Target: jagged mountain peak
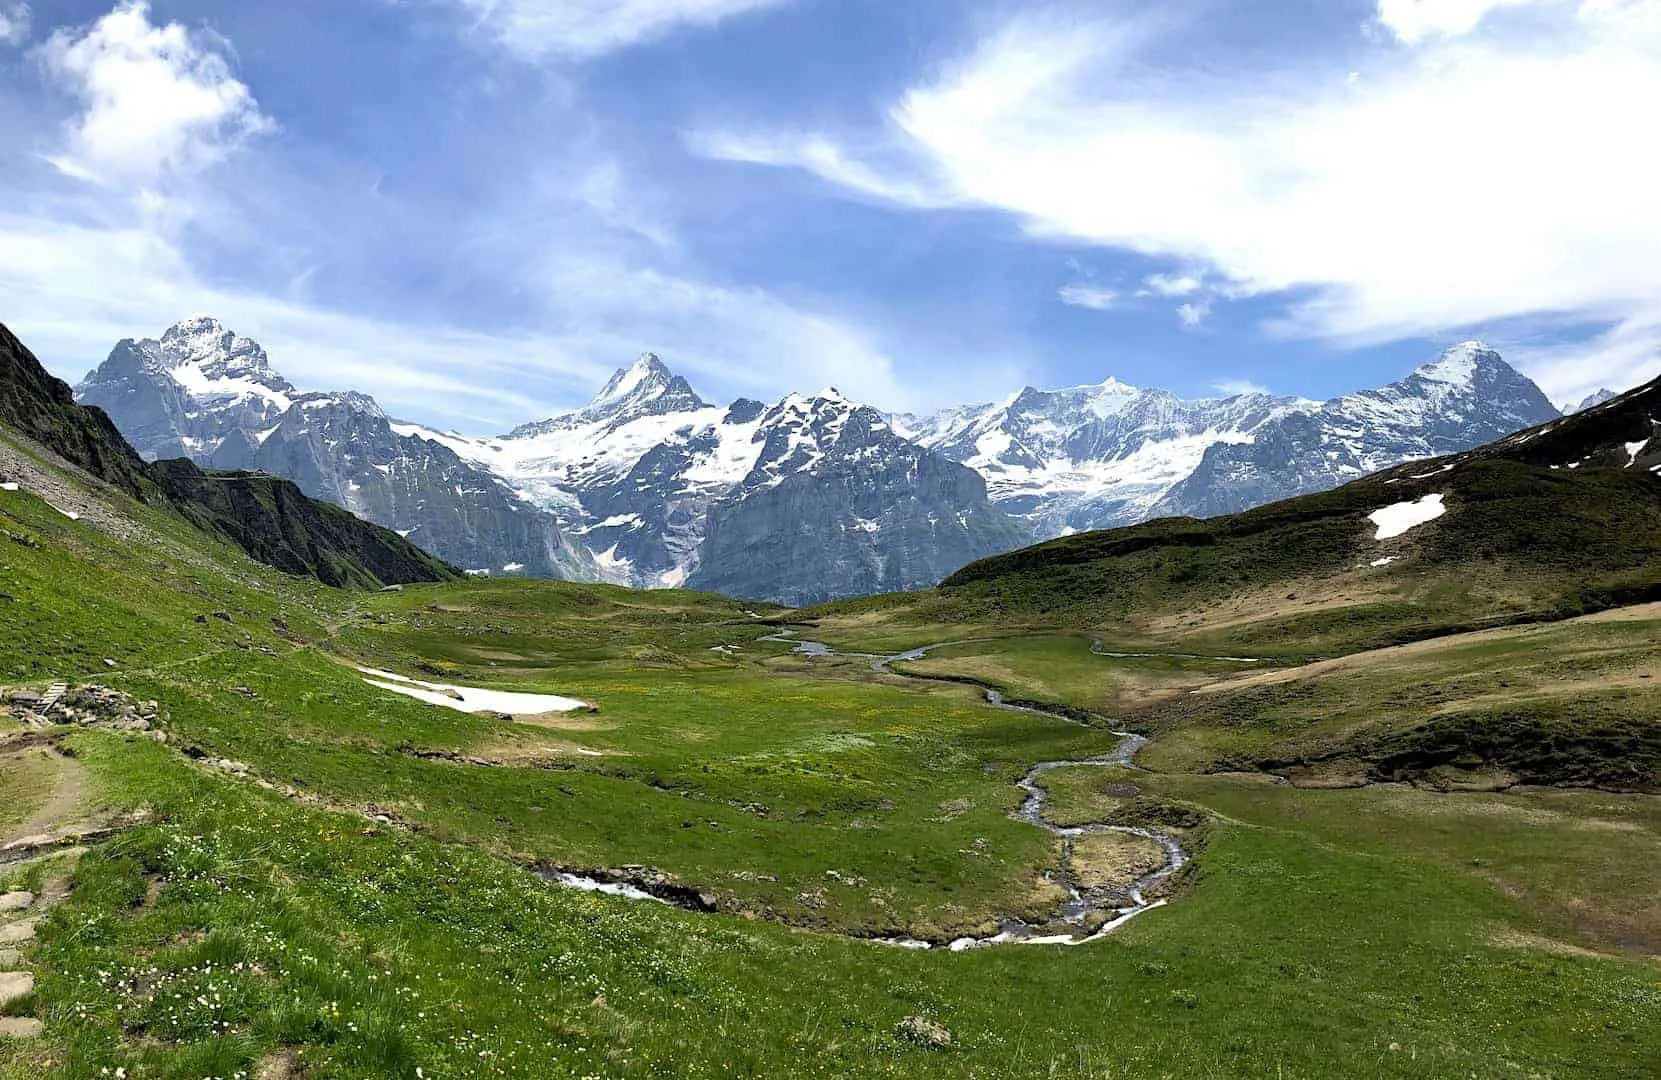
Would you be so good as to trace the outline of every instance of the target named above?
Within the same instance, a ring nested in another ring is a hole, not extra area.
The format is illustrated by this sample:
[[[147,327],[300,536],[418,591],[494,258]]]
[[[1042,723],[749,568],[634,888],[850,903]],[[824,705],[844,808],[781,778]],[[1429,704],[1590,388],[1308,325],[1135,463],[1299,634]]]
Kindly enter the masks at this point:
[[[389,417],[372,396],[355,391],[323,392],[300,395],[293,400],[305,412],[323,409],[340,409],[385,422]]]
[[[165,330],[153,351],[166,370],[173,371],[186,366],[195,366],[208,379],[249,378],[276,389],[279,382],[283,389],[292,389],[272,368],[265,350],[254,340],[236,334],[211,315],[192,315]]]
[[[1617,392],[1607,388],[1601,388],[1584,399],[1568,413],[1572,414],[1579,413],[1598,406],[1612,400],[1618,396]]]
[[[1498,370],[1513,371],[1498,352],[1480,340],[1469,340],[1448,348],[1435,360],[1421,366],[1413,372],[1413,376],[1425,381],[1442,383],[1460,387],[1472,387],[1480,372]]]
[[[524,440],[595,424],[615,427],[646,416],[661,416],[710,408],[685,378],[674,373],[656,353],[646,352],[628,367],[617,369],[597,395],[583,409],[515,427],[501,438],[511,440]]]
[[[589,403],[588,409],[601,408],[631,399],[661,394],[677,378],[656,353],[646,352],[628,367],[618,369],[602,389]]]

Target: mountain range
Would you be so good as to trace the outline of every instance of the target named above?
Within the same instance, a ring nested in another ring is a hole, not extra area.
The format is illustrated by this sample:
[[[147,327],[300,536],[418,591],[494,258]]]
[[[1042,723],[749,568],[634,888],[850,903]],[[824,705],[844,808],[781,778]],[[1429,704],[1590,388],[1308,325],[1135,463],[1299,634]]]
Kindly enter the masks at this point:
[[[1536,386],[1479,343],[1460,344],[1396,383],[1322,402],[1258,393],[1194,400],[1117,381],[1050,391],[1027,387],[1001,402],[949,409],[933,415],[885,414],[830,389],[776,401],[708,402],[652,353],[618,371],[587,406],[485,439],[391,419],[364,394],[301,392],[274,370],[263,348],[206,316],[196,316],[152,339],[123,341],[76,389],[77,401],[102,407],[146,458],[186,456],[207,467],[267,471],[397,532],[469,572],[611,581],[645,587],[689,586],[798,604],[874,592],[930,587],[966,563],[1038,540],[1170,515],[1211,516],[1333,486],[1402,461],[1461,451],[1560,415]]]

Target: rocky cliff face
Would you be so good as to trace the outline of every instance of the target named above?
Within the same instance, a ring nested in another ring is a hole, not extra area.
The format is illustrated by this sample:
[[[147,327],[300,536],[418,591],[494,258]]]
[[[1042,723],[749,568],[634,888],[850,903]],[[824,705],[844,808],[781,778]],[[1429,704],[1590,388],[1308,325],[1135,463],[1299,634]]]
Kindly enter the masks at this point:
[[[969,561],[1024,543],[1024,530],[992,506],[980,475],[898,436],[876,410],[852,405],[830,392],[811,398],[789,397],[761,417],[766,436],[758,463],[736,490],[712,507],[698,567],[687,582],[693,587],[735,595],[763,597],[800,605],[874,591],[889,592],[929,587]]]
[[[452,563],[480,572],[591,579],[599,576],[584,548],[569,541],[554,516],[526,502],[498,478],[438,444],[415,435],[400,434],[372,398],[358,393],[302,393],[272,369],[263,348],[203,315],[182,321],[157,339],[119,342],[108,359],[76,388],[77,401],[104,409],[146,458],[185,457],[208,468],[263,472],[293,480],[303,491],[395,531]]]

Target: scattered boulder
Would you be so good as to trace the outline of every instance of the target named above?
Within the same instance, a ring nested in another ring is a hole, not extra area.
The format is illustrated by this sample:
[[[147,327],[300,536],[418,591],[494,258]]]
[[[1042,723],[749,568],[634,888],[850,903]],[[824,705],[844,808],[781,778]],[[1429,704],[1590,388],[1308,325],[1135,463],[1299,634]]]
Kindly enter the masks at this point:
[[[41,1021],[31,1018],[0,1017],[0,1039],[11,1039],[22,1040],[39,1038],[43,1033],[44,1029]]]
[[[952,1045],[952,1036],[948,1029],[937,1022],[921,1016],[913,1015],[905,1018],[896,1026],[895,1033],[900,1039],[928,1049],[946,1049]]]
[[[153,701],[139,702],[128,695],[107,687],[92,685],[70,688],[64,684],[58,684],[44,696],[23,692],[13,692],[7,700],[16,718],[39,726],[74,725],[126,732],[149,732],[159,719],[159,704]]]
[[[34,974],[27,972],[0,972],[0,1009],[33,993],[35,985]]]
[[[0,926],[0,945],[16,945],[34,940],[38,920],[31,919]]]
[[[35,898],[33,893],[25,891],[18,891],[0,895],[0,913],[26,910],[34,904]]]

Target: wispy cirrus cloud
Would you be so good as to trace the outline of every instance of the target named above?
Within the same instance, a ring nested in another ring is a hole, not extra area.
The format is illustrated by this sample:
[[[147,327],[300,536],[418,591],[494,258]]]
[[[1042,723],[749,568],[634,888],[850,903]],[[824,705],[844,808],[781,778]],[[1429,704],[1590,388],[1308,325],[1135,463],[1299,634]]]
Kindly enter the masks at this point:
[[[442,0],[458,7],[485,29],[509,52],[530,60],[551,58],[588,59],[661,38],[681,28],[713,26],[723,20],[782,6],[792,0]]]
[[[1383,41],[1357,26],[1352,55],[1311,58],[1266,80],[1258,72],[1182,66],[1181,23],[1115,12],[1083,23],[1046,8],[1026,11],[905,92],[886,112],[883,161],[913,162],[912,170],[864,183],[853,151],[877,135],[794,137],[820,149],[767,161],[808,170],[847,190],[912,208],[991,208],[1014,215],[1032,237],[1174,260],[1217,280],[1176,310],[1183,325],[1199,325],[1219,300],[1278,297],[1282,313],[1265,324],[1274,333],[1366,344],[1439,334],[1461,327],[1542,314],[1642,327],[1661,311],[1660,151],[1653,140],[1633,137],[1652,123],[1650,102],[1661,99],[1661,4],[1651,0],[1530,0],[1526,19],[1501,19],[1515,2],[1398,3],[1381,0],[1371,23],[1391,32]],[[707,132],[690,145],[720,143]]]
[[[954,205],[958,198],[940,185],[937,179],[919,173],[919,160],[906,155],[895,161],[879,161],[885,151],[880,141],[855,149],[825,135],[796,132],[742,132],[708,129],[692,129],[682,133],[683,142],[692,153],[711,160],[800,169],[850,192],[919,209],[942,209]]]

